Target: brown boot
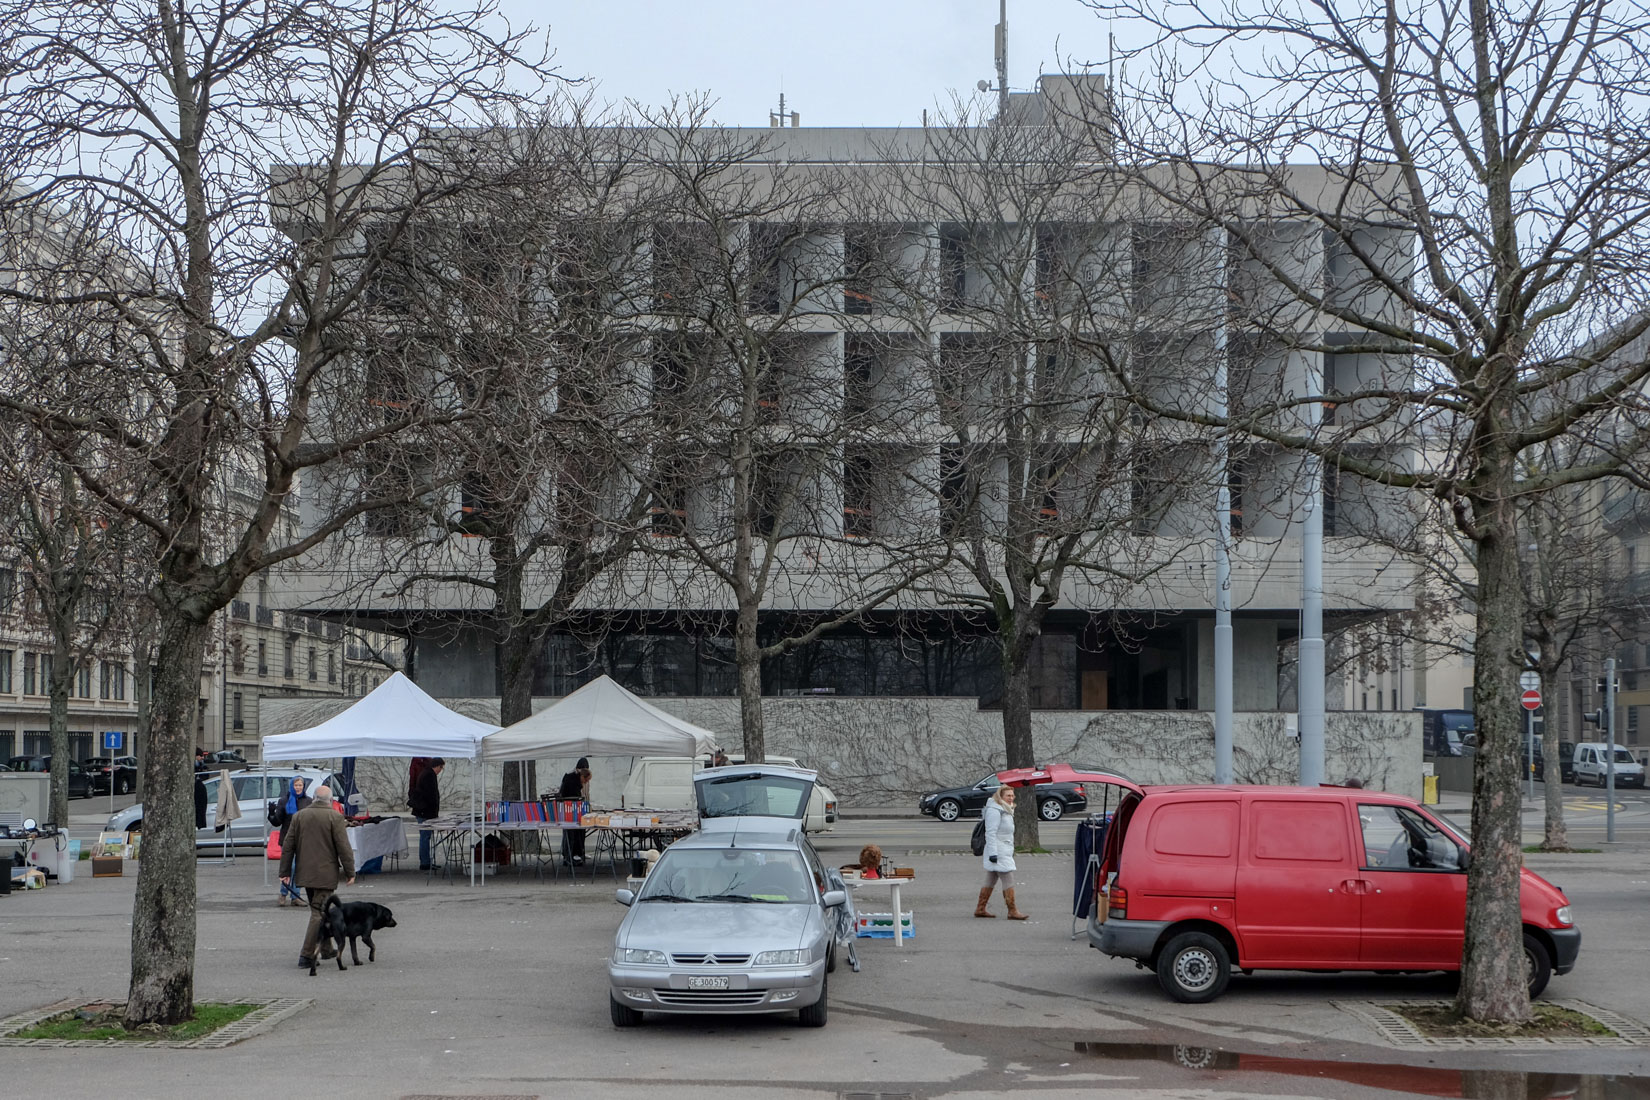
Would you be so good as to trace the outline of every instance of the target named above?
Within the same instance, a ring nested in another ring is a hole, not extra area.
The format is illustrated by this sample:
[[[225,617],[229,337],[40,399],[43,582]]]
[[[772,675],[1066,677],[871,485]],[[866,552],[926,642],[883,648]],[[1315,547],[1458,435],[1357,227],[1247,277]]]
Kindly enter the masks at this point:
[[[985,887],[980,890],[977,905],[973,915],[977,918],[994,918],[995,914],[987,911],[987,904],[993,891],[993,887]]]
[[[1015,899],[1015,891],[1012,887],[1004,890],[1004,896],[1008,909],[1008,920],[1024,920],[1028,919],[1028,915],[1018,910]]]

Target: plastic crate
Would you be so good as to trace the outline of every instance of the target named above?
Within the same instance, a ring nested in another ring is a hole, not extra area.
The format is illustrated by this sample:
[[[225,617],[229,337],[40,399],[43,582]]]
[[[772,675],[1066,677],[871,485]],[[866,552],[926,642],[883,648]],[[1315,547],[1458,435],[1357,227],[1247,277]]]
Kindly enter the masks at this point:
[[[856,936],[862,938],[873,938],[894,939],[894,914],[888,913],[861,912],[856,915]],[[914,937],[914,912],[904,910],[900,915],[900,924],[901,938],[908,939]]]

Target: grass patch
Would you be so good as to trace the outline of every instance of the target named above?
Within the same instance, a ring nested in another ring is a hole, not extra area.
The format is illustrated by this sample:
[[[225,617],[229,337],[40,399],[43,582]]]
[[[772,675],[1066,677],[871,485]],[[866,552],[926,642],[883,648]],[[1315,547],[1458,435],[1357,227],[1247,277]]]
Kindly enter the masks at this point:
[[[1597,1020],[1577,1011],[1546,1003],[1536,1002],[1531,1005],[1535,1017],[1527,1023],[1516,1025],[1491,1025],[1463,1019],[1453,1006],[1393,1005],[1387,1007],[1412,1023],[1428,1037],[1451,1038],[1458,1037],[1485,1038],[1616,1037],[1616,1032]]]
[[[1559,848],[1549,849],[1537,844],[1523,847],[1522,852],[1529,854],[1597,854],[1602,850],[1594,848]]]
[[[195,1005],[195,1019],[171,1026],[147,1025],[128,1031],[122,1023],[124,1004],[94,1004],[56,1015],[24,1029],[12,1033],[7,1037],[22,1039],[168,1041],[189,1041],[199,1039],[243,1018],[261,1006],[257,1004],[202,1003]]]

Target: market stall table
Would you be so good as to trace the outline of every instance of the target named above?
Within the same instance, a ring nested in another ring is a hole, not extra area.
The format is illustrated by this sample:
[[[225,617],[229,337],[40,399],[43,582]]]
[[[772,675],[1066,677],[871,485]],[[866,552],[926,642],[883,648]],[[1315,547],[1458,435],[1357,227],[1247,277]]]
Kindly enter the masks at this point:
[[[915,880],[910,877],[863,878],[856,874],[843,872],[843,880],[856,894],[886,889],[890,898],[890,908],[894,918],[893,925],[893,938],[897,947],[902,946],[904,937],[900,919],[901,913],[901,888]]]
[[[385,817],[375,822],[371,821],[349,824],[347,832],[354,855],[355,865],[358,870],[369,861],[386,857],[397,860],[407,852],[407,846],[404,820],[399,817]]]

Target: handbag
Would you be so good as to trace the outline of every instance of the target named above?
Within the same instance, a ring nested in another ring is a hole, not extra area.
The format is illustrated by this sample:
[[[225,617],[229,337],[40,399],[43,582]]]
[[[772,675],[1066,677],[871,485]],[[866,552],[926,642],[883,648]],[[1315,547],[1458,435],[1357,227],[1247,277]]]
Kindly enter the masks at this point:
[[[266,847],[266,858],[273,860],[279,860],[282,855],[279,834],[272,831],[269,835]]]
[[[970,837],[970,848],[975,856],[983,856],[986,842],[986,830],[983,816],[977,823]]]

